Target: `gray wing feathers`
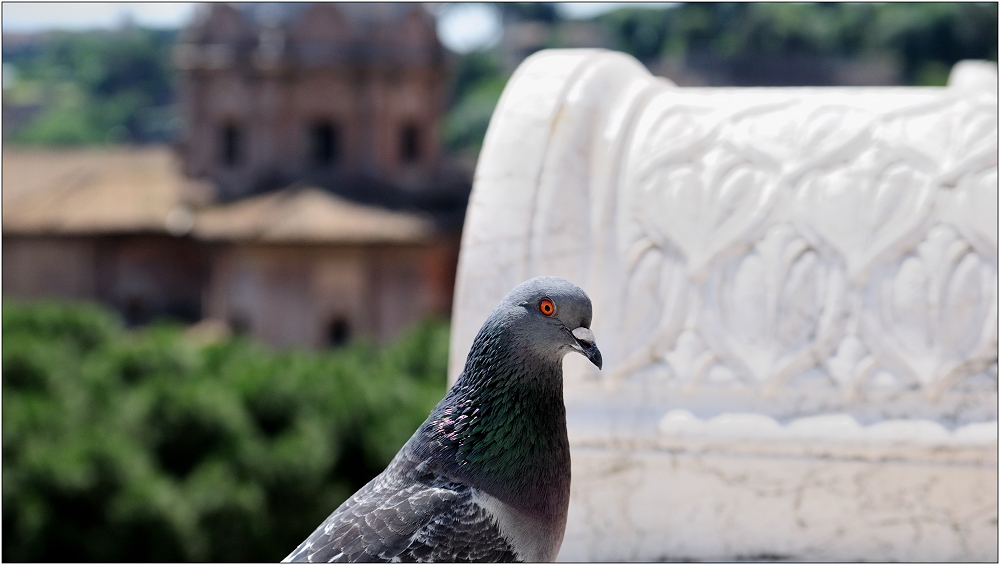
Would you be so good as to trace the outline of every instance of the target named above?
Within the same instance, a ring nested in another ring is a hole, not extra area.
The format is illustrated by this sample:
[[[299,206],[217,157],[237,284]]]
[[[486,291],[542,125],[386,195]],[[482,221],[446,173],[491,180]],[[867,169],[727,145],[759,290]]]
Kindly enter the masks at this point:
[[[390,561],[513,561],[517,556],[486,510],[477,504],[472,487],[440,479],[418,480],[405,479],[393,474],[391,467],[357,492],[323,522],[285,561],[329,562]]]
[[[502,535],[497,526],[486,510],[476,503],[468,496],[462,503],[454,505],[449,511],[437,515],[419,531],[402,560],[409,561],[457,562],[513,562],[519,560],[512,546]]]

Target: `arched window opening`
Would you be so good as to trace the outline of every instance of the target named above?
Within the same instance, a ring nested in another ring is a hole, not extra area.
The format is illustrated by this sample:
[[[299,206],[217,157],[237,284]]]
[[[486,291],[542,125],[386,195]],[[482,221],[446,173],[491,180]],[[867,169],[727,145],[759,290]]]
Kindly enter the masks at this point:
[[[350,326],[347,320],[341,316],[337,316],[327,325],[326,340],[328,345],[334,347],[342,345],[348,342],[350,338]]]
[[[412,163],[418,161],[420,157],[419,128],[416,125],[408,124],[403,127],[401,134],[401,143],[400,152],[403,163]]]
[[[124,317],[127,325],[132,326],[138,325],[148,321],[148,311],[146,302],[142,297],[135,295],[129,295],[125,301],[124,308]]]
[[[339,127],[328,121],[316,121],[309,127],[310,155],[313,164],[319,166],[327,166],[336,163],[340,158],[340,132]]]
[[[239,127],[231,122],[223,126],[222,133],[222,157],[224,165],[228,167],[236,166],[240,161],[242,157],[242,134]]]
[[[241,313],[232,313],[227,320],[229,327],[233,334],[238,335],[245,335],[250,333],[251,327],[249,317]]]

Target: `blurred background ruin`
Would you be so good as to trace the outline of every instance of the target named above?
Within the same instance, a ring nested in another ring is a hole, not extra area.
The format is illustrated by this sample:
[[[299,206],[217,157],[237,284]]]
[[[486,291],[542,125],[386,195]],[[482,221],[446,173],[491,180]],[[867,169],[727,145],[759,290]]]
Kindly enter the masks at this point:
[[[3,558],[14,561],[279,561],[348,495],[380,471],[445,392],[448,326],[462,224],[476,160],[490,117],[508,78],[522,60],[539,49],[597,47],[624,51],[681,86],[943,86],[953,64],[962,59],[997,59],[997,3],[777,4],[370,4],[3,4]]]

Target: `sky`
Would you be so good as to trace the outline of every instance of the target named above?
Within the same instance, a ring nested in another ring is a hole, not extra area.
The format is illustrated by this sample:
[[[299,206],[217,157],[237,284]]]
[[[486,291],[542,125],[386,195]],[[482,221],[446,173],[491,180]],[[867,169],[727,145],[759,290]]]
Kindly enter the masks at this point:
[[[57,3],[41,2],[25,3],[4,2],[2,6],[2,31],[7,32],[30,32],[54,29],[77,30],[118,27],[125,18],[130,16],[136,24],[146,27],[163,28],[178,28],[190,20],[196,3],[91,3],[75,2]]]
[[[196,3],[179,2],[171,3],[12,2],[3,2],[2,7],[2,31],[7,32],[33,32],[55,29],[80,30],[118,27],[129,19],[140,26],[156,28],[177,28],[187,23],[193,15]],[[440,5],[436,12],[438,19],[437,27],[440,40],[448,48],[460,54],[492,46],[499,40],[502,33],[499,11],[489,4],[462,3]],[[557,9],[562,17],[573,19],[584,19],[596,16],[624,5],[662,7],[662,3],[571,3],[560,4]]]

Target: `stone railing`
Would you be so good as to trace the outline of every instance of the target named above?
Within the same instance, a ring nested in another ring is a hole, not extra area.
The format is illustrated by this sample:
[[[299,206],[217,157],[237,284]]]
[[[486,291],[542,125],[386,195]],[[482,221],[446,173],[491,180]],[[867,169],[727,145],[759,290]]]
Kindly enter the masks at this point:
[[[454,307],[450,376],[455,378],[478,326],[510,288],[533,275],[561,275],[587,290],[594,302],[594,328],[606,365],[600,374],[579,356],[567,356],[565,390],[573,457],[573,487],[562,560],[997,560],[997,84],[995,64],[967,62],[956,65],[947,88],[678,88],[621,53],[588,50],[542,51],[524,62],[512,77],[494,113],[479,161],[462,244]]]

